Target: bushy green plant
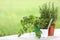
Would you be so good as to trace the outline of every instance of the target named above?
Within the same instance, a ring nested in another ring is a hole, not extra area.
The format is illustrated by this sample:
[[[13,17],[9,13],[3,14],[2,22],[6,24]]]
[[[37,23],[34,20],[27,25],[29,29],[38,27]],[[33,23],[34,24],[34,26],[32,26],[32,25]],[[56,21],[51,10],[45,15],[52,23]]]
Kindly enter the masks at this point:
[[[54,6],[54,3],[51,4],[53,5],[47,4],[43,4],[42,8],[41,6],[40,9],[40,15],[41,13],[40,18],[40,28],[48,28],[48,25],[51,19],[53,19],[52,23],[50,24],[55,24],[55,22],[57,18],[57,7]]]
[[[40,28],[44,28],[42,29],[48,28],[48,26],[50,19],[50,7],[47,6],[47,4],[45,4],[41,7],[40,8],[40,15],[41,13],[40,18]]]
[[[39,27],[38,26],[40,19],[39,21],[39,17],[38,17],[31,15],[28,17],[23,17],[23,20],[22,18],[21,23],[22,27],[19,32],[19,36],[23,34],[24,33],[26,33],[35,32],[37,37],[40,37],[41,36],[41,32]],[[35,31],[38,30],[38,32]]]
[[[52,8],[50,10],[52,20],[53,18],[52,24],[56,24],[55,23],[57,19],[58,13],[58,8],[54,6],[54,3],[52,3]]]
[[[50,18],[50,7],[47,6],[47,4],[43,4],[42,8],[41,6],[40,8],[40,12],[41,16],[40,17],[44,19]]]

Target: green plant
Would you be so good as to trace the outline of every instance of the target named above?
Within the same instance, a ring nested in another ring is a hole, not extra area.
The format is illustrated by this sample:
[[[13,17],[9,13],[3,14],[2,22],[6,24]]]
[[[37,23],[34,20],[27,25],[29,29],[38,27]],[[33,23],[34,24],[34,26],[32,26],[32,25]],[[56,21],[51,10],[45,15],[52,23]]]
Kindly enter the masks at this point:
[[[48,28],[48,26],[50,19],[50,7],[47,6],[47,4],[45,4],[41,7],[40,8],[40,15],[41,13],[40,18],[40,28],[44,28],[42,29]]]
[[[22,27],[19,32],[19,36],[23,34],[23,33],[34,32],[36,33],[36,35],[38,38],[41,37],[41,31],[39,27],[38,28],[39,21],[39,17],[36,17],[32,15],[28,16],[30,17],[23,17],[23,20],[22,18],[21,23]],[[38,30],[38,32],[35,31]]]
[[[54,3],[51,4],[53,5],[48,4],[44,4],[41,8],[40,6],[40,15],[41,13],[40,18],[40,28],[46,29],[47,27],[48,29],[48,25],[51,19],[53,19],[52,23],[50,24],[55,24],[55,22],[57,18],[57,10],[58,12],[57,7],[54,7]]]
[[[39,27],[40,21],[41,20],[36,20],[34,24],[34,31],[37,37],[40,38],[41,36],[42,31],[41,31]]]
[[[58,8],[54,6],[54,3],[52,3],[52,8],[50,10],[52,20],[53,18],[52,24],[56,24],[55,23],[57,19],[58,13]]]

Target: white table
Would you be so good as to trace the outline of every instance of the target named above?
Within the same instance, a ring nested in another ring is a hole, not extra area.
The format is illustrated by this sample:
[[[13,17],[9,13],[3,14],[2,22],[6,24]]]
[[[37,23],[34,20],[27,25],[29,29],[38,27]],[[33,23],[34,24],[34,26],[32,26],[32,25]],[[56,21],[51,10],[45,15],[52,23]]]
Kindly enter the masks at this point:
[[[60,40],[60,29],[55,29],[54,36],[51,36],[42,38],[42,37],[39,39],[36,37],[34,33],[32,33],[28,34],[28,33],[24,35],[23,34],[21,38],[20,36],[20,40]]]
[[[55,32],[53,37],[50,37],[42,38],[38,39],[33,33],[28,34],[30,33],[20,36],[22,37],[18,37],[18,35],[12,35],[8,36],[0,37],[0,40],[60,40],[60,29],[55,29]]]

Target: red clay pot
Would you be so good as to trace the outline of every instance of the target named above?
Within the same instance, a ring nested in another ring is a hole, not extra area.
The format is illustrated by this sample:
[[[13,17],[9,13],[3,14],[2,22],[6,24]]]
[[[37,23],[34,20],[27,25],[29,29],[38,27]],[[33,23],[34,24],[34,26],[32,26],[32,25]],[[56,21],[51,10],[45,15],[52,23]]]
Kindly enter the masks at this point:
[[[48,36],[54,36],[54,34],[55,24],[52,24],[49,29],[48,32]]]

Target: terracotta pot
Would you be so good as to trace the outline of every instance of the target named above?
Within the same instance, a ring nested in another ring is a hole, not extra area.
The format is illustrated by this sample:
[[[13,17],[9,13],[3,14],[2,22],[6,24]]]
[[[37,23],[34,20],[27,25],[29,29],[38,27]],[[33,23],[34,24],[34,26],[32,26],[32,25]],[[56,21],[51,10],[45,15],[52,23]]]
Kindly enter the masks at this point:
[[[54,36],[54,34],[55,24],[52,24],[49,29],[48,32],[48,36]]]

